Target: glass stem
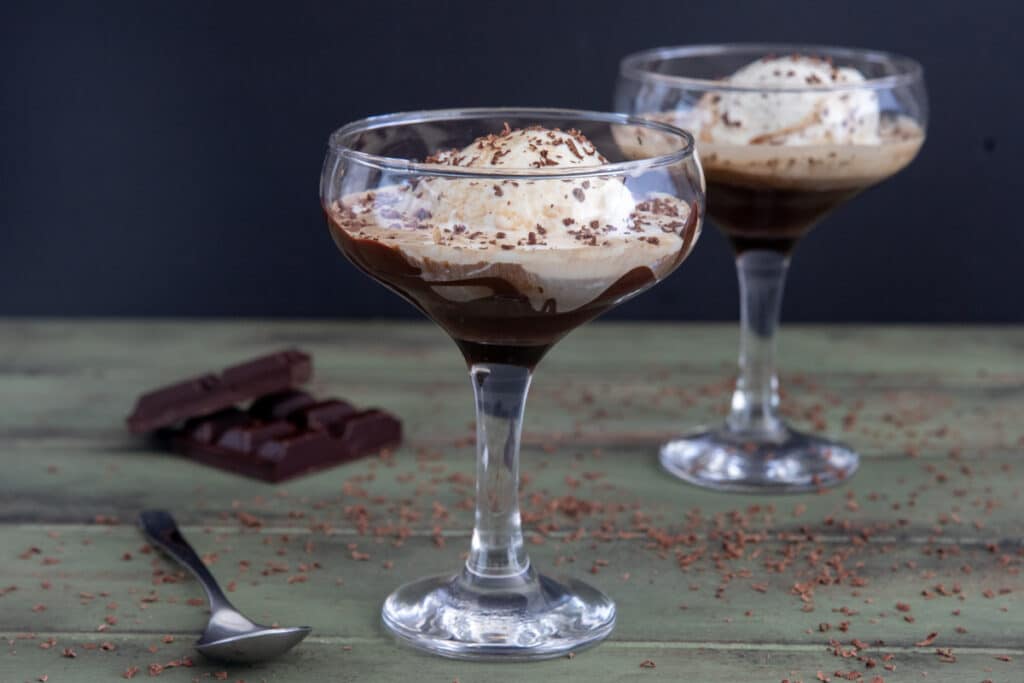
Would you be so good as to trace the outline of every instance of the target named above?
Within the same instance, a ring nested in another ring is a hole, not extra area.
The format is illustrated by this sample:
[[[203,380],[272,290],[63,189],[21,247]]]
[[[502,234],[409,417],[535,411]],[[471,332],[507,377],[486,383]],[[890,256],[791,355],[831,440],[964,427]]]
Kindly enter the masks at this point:
[[[520,438],[525,403],[531,379],[530,369],[501,364],[474,364],[470,370],[476,402],[477,446],[477,493],[475,519],[471,549],[466,562],[466,570],[477,577],[504,578],[520,575],[529,569],[529,560],[524,546],[518,500]]]
[[[727,422],[728,430],[747,437],[761,439],[781,436],[786,428],[775,413],[779,403],[778,382],[775,366],[776,332],[778,325],[786,273],[788,268],[788,257],[783,253],[765,250],[746,251],[736,259],[741,301],[741,324],[739,372]]]

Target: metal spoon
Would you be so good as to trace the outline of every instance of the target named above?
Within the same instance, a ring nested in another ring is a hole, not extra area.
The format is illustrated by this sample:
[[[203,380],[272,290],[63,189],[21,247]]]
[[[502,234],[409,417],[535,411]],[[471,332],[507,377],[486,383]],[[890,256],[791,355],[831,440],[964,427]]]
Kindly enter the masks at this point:
[[[224,595],[216,581],[205,565],[181,534],[172,516],[164,510],[147,510],[139,514],[139,525],[151,542],[192,572],[206,592],[212,615],[206,628],[195,645],[197,651],[209,658],[233,663],[249,663],[269,659],[284,653],[304,639],[311,631],[311,627],[272,628],[256,624],[237,611]]]

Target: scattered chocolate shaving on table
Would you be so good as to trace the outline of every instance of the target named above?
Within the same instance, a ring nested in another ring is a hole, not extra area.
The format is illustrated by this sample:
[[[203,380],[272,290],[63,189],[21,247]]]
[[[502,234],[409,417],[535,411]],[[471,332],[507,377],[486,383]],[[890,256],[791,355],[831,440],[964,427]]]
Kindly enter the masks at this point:
[[[611,456],[591,444],[607,440],[601,429],[618,426],[633,401],[662,410],[716,411],[731,388],[726,380],[682,388],[653,383],[651,390],[608,393],[575,385],[535,388],[534,397],[566,411],[578,424],[558,437],[526,434],[526,456],[532,460],[521,481],[525,535],[551,549],[563,571],[579,575],[593,567],[612,580],[631,570],[635,581],[643,579],[629,559],[639,552],[664,563],[658,570],[686,574],[680,585],[713,598],[723,618],[750,612],[762,615],[762,596],[787,596],[800,633],[806,628],[842,671],[821,670],[822,676],[836,680],[885,680],[880,674],[900,668],[906,676],[911,644],[925,649],[917,655],[973,681],[966,656],[930,628],[929,614],[963,614],[964,619],[1019,603],[1024,552],[1018,542],[994,541],[992,515],[1020,502],[1012,465],[992,459],[1024,444],[1021,411],[1002,407],[964,408],[950,392],[921,386],[881,390],[878,400],[851,399],[826,390],[809,376],[784,377],[787,394],[783,412],[805,427],[852,434],[865,449],[898,444],[908,475],[881,491],[858,489],[823,492],[796,504],[784,500],[750,503],[738,497],[726,511],[658,509],[605,471]],[[360,462],[333,493],[306,498],[283,491],[236,501],[208,524],[229,528],[267,545],[275,559],[246,559],[239,549],[206,544],[218,551],[210,556],[240,588],[257,581],[283,588],[296,575],[311,588],[334,584],[338,576],[361,572],[392,561],[393,573],[413,571],[387,554],[422,530],[447,558],[464,550],[462,538],[445,544],[447,531],[468,529],[474,495],[470,427],[445,442],[412,441],[398,458],[388,450]],[[76,609],[101,611],[119,601],[124,625],[144,610],[183,609],[199,592],[169,593],[192,585],[147,546],[134,541],[111,549],[111,558],[134,557],[121,571],[145,569],[144,580],[126,594],[106,596],[94,585],[68,592]],[[45,564],[44,558],[65,559],[64,538],[40,534],[38,539],[12,550],[34,578],[63,589],[66,563]],[[82,643],[47,639],[37,644],[49,656],[61,659],[65,646],[79,654],[74,666],[92,655]],[[539,471],[556,461],[572,482],[569,487],[539,486]],[[896,619],[906,635],[894,642],[877,643],[874,622]],[[965,446],[959,425],[970,419],[989,444]],[[1009,654],[984,657],[1003,677],[1019,663]],[[400,494],[381,497],[373,486],[382,476],[400,483]],[[889,594],[878,579],[891,572],[905,592]],[[280,519],[302,529],[302,536],[271,532]],[[997,473],[1008,488],[995,491],[980,475]],[[943,502],[923,519],[919,508],[938,496]],[[335,534],[340,530],[360,536],[350,549]],[[678,619],[701,618],[666,601]],[[0,589],[0,600],[18,599],[15,585]],[[916,614],[922,626],[914,633],[901,621]],[[99,534],[112,530],[90,514]],[[221,530],[206,529],[210,542],[222,535]],[[141,670],[134,665],[124,671],[127,679]],[[1005,387],[1019,386],[1018,379],[1007,377]],[[103,622],[117,632],[118,618]],[[176,661],[154,663],[162,671]],[[983,540],[961,544],[964,535]],[[173,647],[188,648],[184,638]]]

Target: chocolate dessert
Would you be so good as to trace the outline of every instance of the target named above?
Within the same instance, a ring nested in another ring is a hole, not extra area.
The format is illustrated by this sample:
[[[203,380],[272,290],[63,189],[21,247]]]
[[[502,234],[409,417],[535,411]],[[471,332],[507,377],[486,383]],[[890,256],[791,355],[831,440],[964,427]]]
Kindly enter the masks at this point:
[[[435,153],[427,161],[438,166],[494,172],[496,179],[432,177],[349,195],[325,207],[333,237],[342,251],[364,272],[388,285],[444,328],[456,340],[468,363],[500,363],[533,367],[556,341],[578,326],[667,276],[689,252],[698,236],[699,210],[669,195],[653,194],[638,202],[621,177],[558,177],[559,171],[601,166],[605,159],[580,132],[533,128],[506,130],[476,140],[466,148]],[[511,170],[537,170],[532,176],[517,178]],[[537,178],[540,171],[552,172],[553,178]]]
[[[826,60],[797,55],[784,57],[767,57],[747,65],[723,81],[724,90],[706,94],[692,110],[683,114],[669,113],[655,117],[694,132],[708,184],[708,214],[729,239],[736,253],[759,249],[789,253],[800,238],[835,207],[905,167],[916,155],[925,137],[921,128],[910,118],[882,113],[876,92],[858,85],[866,81],[860,72],[851,68],[838,68]]]

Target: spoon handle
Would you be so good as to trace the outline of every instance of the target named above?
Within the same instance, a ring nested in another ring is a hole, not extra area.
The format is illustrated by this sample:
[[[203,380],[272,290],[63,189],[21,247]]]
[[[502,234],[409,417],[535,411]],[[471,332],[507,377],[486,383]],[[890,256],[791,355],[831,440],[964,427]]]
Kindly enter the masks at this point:
[[[235,610],[223,593],[215,579],[201,559],[182,535],[170,513],[164,510],[145,510],[139,514],[139,524],[143,532],[152,543],[169,555],[192,573],[204,588],[213,613],[225,608]]]

